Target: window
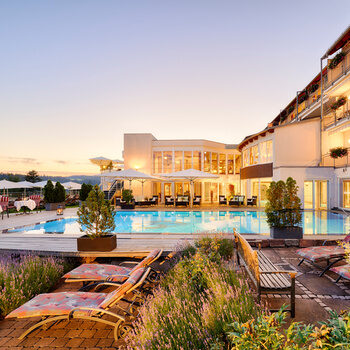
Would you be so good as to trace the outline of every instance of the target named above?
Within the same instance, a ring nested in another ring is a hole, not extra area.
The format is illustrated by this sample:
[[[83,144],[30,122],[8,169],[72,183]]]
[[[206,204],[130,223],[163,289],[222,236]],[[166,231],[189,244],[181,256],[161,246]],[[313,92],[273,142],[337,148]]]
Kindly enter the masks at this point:
[[[173,171],[172,168],[172,151],[164,151],[163,154],[163,172],[166,173],[171,173]]]
[[[162,152],[158,151],[160,152],[153,152],[153,173],[162,173]]]
[[[258,162],[258,155],[259,157],[258,149],[258,145],[257,145],[250,147],[250,151],[249,164],[252,165],[257,164]]]
[[[239,155],[235,155],[235,174],[239,174],[240,173],[241,163],[241,155],[237,154]]]
[[[192,167],[192,151],[184,151],[184,170],[189,169],[193,168]]]
[[[211,162],[210,152],[204,152],[204,171],[206,172],[210,172],[211,168],[210,160]]]
[[[219,174],[226,174],[226,155],[224,154],[220,154],[219,157]]]
[[[175,171],[179,171],[183,170],[182,163],[183,165],[183,152],[181,151],[176,151],[174,152],[175,154]]]
[[[346,208],[350,208],[350,181],[343,181],[343,207]]]
[[[304,181],[304,208],[307,209],[312,209],[313,207],[313,181]]]
[[[243,151],[243,167],[245,167],[249,165],[250,164],[249,160],[250,154],[250,148],[249,148]]]
[[[212,173],[217,174],[218,172],[218,154],[216,153],[212,153],[211,170]]]
[[[227,157],[227,173],[230,174],[234,174],[234,155],[232,154],[228,154]]]
[[[259,146],[260,146],[260,163],[267,163],[272,162],[272,140],[268,140],[270,141],[261,142]]]
[[[193,151],[193,168],[197,170],[201,170],[201,160],[202,162],[201,156],[201,152],[199,151]]]

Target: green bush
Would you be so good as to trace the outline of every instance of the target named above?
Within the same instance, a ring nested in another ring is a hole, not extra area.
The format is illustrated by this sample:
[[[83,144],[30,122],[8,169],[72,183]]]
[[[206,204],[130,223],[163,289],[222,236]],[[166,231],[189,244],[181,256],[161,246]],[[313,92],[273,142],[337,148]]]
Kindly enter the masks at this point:
[[[134,199],[132,190],[126,189],[125,188],[122,192],[122,198],[127,204],[131,204],[132,203]]]
[[[79,195],[79,199],[82,201],[86,201],[87,198],[90,192],[93,188],[94,187],[90,184],[83,183],[80,190]]]
[[[66,194],[65,189],[63,186],[60,182],[56,182],[54,190],[54,197],[55,203],[61,203],[65,201]]]
[[[44,188],[44,199],[46,203],[60,203],[65,201],[65,190],[63,186],[58,182],[57,181],[55,187],[51,181],[52,180],[48,180],[47,183]]]

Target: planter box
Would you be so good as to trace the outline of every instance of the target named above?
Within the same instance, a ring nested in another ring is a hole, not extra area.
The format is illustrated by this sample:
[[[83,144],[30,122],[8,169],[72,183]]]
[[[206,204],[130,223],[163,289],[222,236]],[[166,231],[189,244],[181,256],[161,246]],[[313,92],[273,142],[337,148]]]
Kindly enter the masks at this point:
[[[93,238],[92,239],[85,235],[81,237],[77,238],[77,247],[78,251],[111,251],[117,247],[117,244],[116,235],[112,234],[104,236]]]
[[[125,203],[121,203],[120,205],[121,209],[135,209],[135,204],[133,203],[129,204]]]
[[[46,211],[50,211],[57,210],[58,206],[61,206],[63,210],[64,208],[65,210],[65,203],[63,202],[61,203],[45,203],[45,209]]]
[[[303,228],[298,226],[296,227],[289,227],[281,228],[271,227],[270,230],[270,237],[276,239],[302,239],[303,237]]]

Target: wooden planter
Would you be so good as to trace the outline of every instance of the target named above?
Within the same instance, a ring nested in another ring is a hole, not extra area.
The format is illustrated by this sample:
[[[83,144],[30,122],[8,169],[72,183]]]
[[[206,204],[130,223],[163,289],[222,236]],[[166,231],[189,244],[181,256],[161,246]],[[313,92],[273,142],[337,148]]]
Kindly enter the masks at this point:
[[[58,206],[61,206],[63,210],[65,207],[65,203],[63,202],[60,203],[45,203],[45,210],[48,211],[52,211],[57,210]]]
[[[270,237],[276,239],[302,239],[303,237],[303,228],[298,226],[294,227],[287,227],[283,228],[271,227],[270,230]]]
[[[112,234],[109,235],[93,238],[88,237],[90,236],[85,235],[78,238],[77,239],[77,247],[78,251],[111,251],[117,247],[117,242],[116,235]]]

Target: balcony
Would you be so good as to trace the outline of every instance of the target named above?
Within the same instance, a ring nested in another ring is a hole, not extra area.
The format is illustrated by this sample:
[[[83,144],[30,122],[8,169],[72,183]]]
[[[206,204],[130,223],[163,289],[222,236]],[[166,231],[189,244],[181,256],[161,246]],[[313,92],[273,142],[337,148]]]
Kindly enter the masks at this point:
[[[344,108],[342,108],[336,111],[331,111],[333,110],[329,109],[325,111],[325,115],[322,122],[322,128],[324,131],[340,125],[344,124],[349,121],[350,121],[350,110],[346,107],[348,106],[344,106]]]
[[[350,149],[350,148],[347,148],[348,152],[349,153],[345,156],[340,158],[332,158],[330,155],[330,153],[328,153],[322,156],[322,159],[321,166],[339,168],[345,167],[349,166],[349,161],[350,155],[349,157]]]
[[[331,87],[340,80],[343,76],[347,75],[350,70],[350,52],[348,52],[345,56],[343,60],[333,69],[328,69],[327,75],[328,77],[325,87],[326,90]]]

